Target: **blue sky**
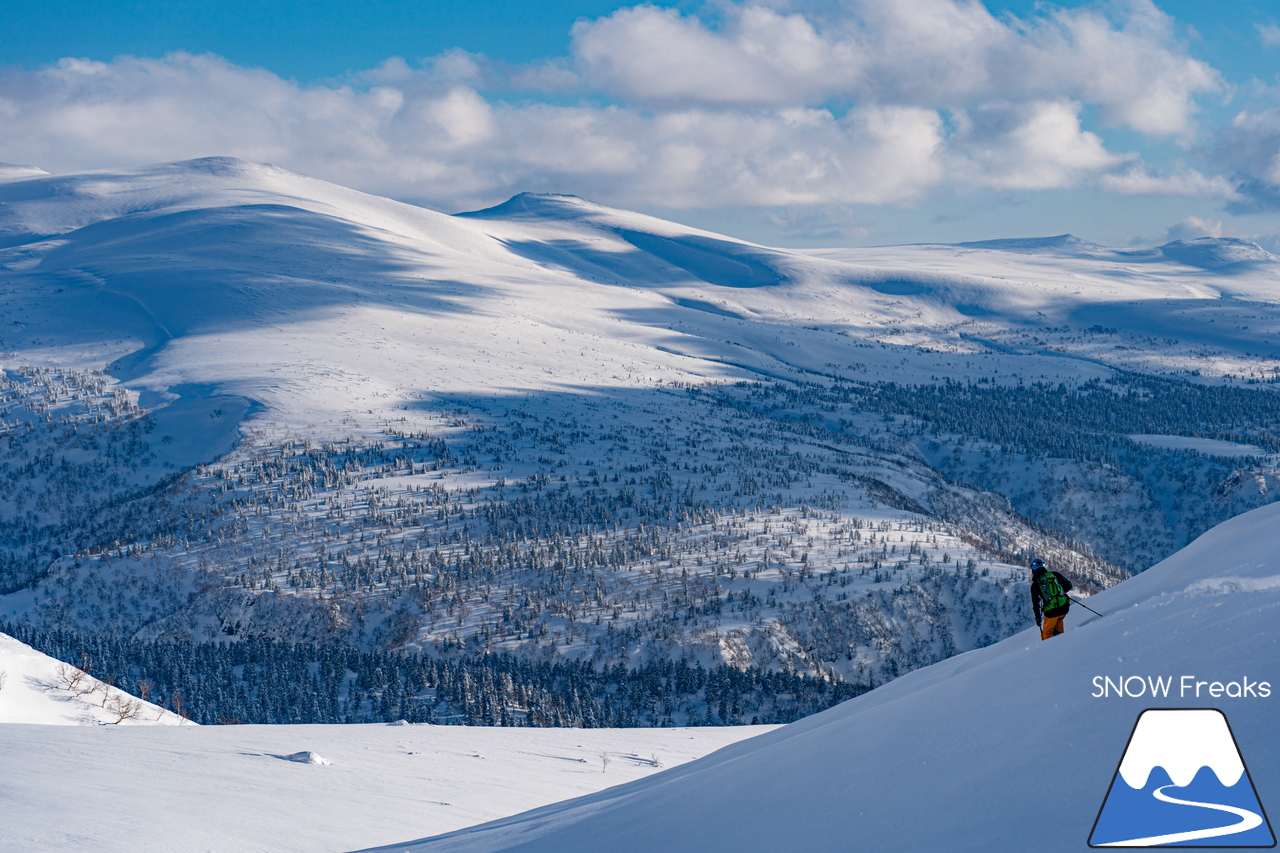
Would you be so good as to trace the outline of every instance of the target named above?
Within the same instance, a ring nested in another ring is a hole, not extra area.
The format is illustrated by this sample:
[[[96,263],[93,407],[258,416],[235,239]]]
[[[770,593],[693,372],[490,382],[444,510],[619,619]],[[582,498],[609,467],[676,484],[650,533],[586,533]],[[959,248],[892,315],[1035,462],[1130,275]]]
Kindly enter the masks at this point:
[[[628,5],[604,0],[540,0],[536,2],[403,2],[388,0],[358,3],[315,0],[276,0],[272,2],[185,0],[135,0],[131,2],[5,0],[0,5],[6,23],[2,61],[36,68],[70,55],[108,61],[121,54],[159,56],[174,50],[215,53],[239,64],[264,67],[289,78],[312,82],[375,66],[391,55],[420,60],[456,47],[516,64],[569,53],[570,29],[577,20],[600,18]],[[1280,50],[1263,48],[1256,27],[1280,24],[1280,5],[1263,3],[1207,3],[1202,0],[1179,0],[1156,4],[1184,27],[1196,54],[1241,84],[1253,77],[1272,79],[1280,70]],[[1045,5],[1041,0],[986,3],[991,13],[1027,16]],[[653,4],[698,13],[703,4],[691,2],[663,2]],[[1088,4],[1069,1],[1055,5],[1070,8]]]
[[[278,2],[4,2],[0,54],[0,161],[28,163],[56,173],[226,153],[266,161],[348,185],[450,211],[491,204],[521,190],[570,192],[776,245],[842,245],[961,240],[1066,232],[1113,244],[1162,242],[1173,237],[1242,236],[1276,249],[1280,225],[1280,5],[1127,1],[1057,3],[930,0],[683,2],[640,7],[587,0],[530,3]]]
[[[579,17],[594,18],[609,14],[621,4],[575,0],[540,0],[536,2],[344,2],[297,0],[252,3],[245,0],[136,0],[132,2],[18,2],[3,0],[7,34],[3,60],[33,68],[70,55],[108,61],[121,54],[159,56],[174,50],[216,53],[238,64],[264,67],[288,78],[312,82],[375,66],[393,54],[414,60],[459,48],[517,64],[569,52],[569,29]]]

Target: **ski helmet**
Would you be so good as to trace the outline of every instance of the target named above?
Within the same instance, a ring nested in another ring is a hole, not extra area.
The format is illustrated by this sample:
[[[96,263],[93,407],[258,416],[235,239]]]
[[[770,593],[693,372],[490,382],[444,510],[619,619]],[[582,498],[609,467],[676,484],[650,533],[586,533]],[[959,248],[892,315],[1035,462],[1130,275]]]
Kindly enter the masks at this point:
[[[1043,559],[1036,558],[1031,562],[1030,566],[1033,571],[1042,570],[1046,570],[1046,565]]]

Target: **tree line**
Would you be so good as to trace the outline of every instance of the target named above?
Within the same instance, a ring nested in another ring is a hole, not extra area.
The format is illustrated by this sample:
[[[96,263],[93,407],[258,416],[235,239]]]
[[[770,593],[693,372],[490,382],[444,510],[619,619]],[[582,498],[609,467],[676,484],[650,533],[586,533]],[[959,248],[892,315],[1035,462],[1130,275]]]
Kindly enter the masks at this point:
[[[440,724],[547,727],[657,727],[787,723],[825,709],[871,688],[833,678],[721,665],[707,667],[684,660],[661,660],[630,668],[620,664],[597,669],[588,662],[531,660],[505,653],[435,657],[421,652],[361,650],[342,644],[291,643],[255,637],[231,643],[155,642],[0,623],[0,630],[55,658],[75,662],[101,682],[135,693],[201,724],[270,724],[407,722]]]

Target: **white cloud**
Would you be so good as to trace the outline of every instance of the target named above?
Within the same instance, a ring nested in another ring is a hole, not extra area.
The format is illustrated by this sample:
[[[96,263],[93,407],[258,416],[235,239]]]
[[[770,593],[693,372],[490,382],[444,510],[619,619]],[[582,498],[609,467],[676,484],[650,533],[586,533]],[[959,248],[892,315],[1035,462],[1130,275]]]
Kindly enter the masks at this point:
[[[959,167],[973,185],[1015,189],[1049,189],[1073,186],[1094,175],[1112,169],[1131,159],[1108,152],[1097,134],[1081,130],[1078,114],[1080,105],[1067,102],[1050,102],[1026,105],[990,104],[956,118],[959,128],[954,138],[953,155],[960,162]]]
[[[1169,241],[1178,240],[1189,240],[1207,237],[1220,238],[1223,232],[1223,226],[1221,220],[1205,219],[1192,215],[1186,217],[1167,229],[1166,236]]]
[[[1238,113],[1229,125],[1217,131],[1212,153],[1215,161],[1233,174],[1237,192],[1242,199],[1231,208],[1238,212],[1280,208],[1280,108],[1253,113],[1246,111]]]
[[[942,189],[1038,190],[1089,185],[1109,191],[1230,196],[1227,182],[1186,170],[1170,177],[1148,174],[1137,155],[1113,152],[1080,122],[1085,110],[1145,132],[1175,136],[1191,129],[1195,95],[1220,85],[1216,72],[1186,55],[1171,34],[1169,20],[1146,0],[1133,0],[1116,21],[1091,8],[1051,11],[1029,20],[996,19],[977,0],[853,0],[787,9],[725,2],[716,27],[674,10],[640,6],[575,26],[573,55],[515,69],[457,49],[415,67],[395,57],[340,84],[304,86],[209,55],[124,58],[108,63],[67,60],[41,71],[0,71],[0,161],[31,162],[54,171],[104,168],[222,154],[267,162],[358,188],[458,209],[495,202],[520,189],[572,192],[623,206],[701,207],[912,203]],[[530,91],[584,92],[583,85],[607,95],[607,104],[526,101]],[[500,91],[517,91],[519,102],[494,97]],[[833,112],[829,100],[854,106]]]
[[[1271,47],[1280,46],[1280,26],[1273,24],[1257,24],[1256,27],[1258,31],[1261,43],[1265,46]]]
[[[977,0],[849,0],[838,17],[785,13],[759,4],[724,4],[722,25],[713,29],[696,17],[648,5],[622,10],[602,19],[575,25],[574,55],[589,82],[635,102],[653,105],[757,105],[810,104],[834,97],[939,109],[969,109],[990,99],[1009,101],[1077,100],[1097,105],[1105,123],[1126,125],[1154,135],[1184,135],[1191,130],[1195,94],[1221,89],[1221,76],[1206,64],[1188,56],[1173,36],[1171,20],[1147,0],[1117,5],[1127,14],[1117,24],[1093,8],[1059,9],[1035,18],[998,20]]]
[[[647,103],[765,105],[802,104],[838,90],[840,77],[859,75],[861,60],[845,45],[833,44],[819,36],[810,22],[799,15],[783,15],[759,6],[729,7],[732,22],[725,32],[713,32],[696,18],[681,15],[678,10],[643,6],[620,10],[598,21],[579,22],[574,28],[574,55],[594,84],[629,100]]]
[[[59,172],[225,154],[262,161],[377,192],[432,199],[458,206],[490,201],[516,189],[571,190],[617,203],[692,206],[810,203],[830,199],[876,203],[908,200],[941,181],[941,120],[933,111],[907,107],[860,107],[838,121],[824,110],[746,113],[693,109],[651,115],[627,108],[492,104],[452,75],[405,71],[395,62],[377,68],[372,87],[301,87],[261,70],[240,68],[217,57],[174,54],[162,59],[122,59],[108,64],[68,60],[38,73],[10,72],[0,88],[0,116],[7,130],[0,139],[0,160],[36,162]]]
[[[1152,174],[1135,162],[1131,167],[1122,171],[1101,175],[1097,180],[1098,186],[1107,191],[1125,195],[1166,195],[1234,200],[1240,197],[1237,189],[1231,181],[1221,176],[1203,174],[1195,170],[1185,168],[1170,174]]]
[[[1218,154],[1239,172],[1274,185],[1280,185],[1280,110],[1272,109],[1257,113],[1243,112],[1236,115],[1230,125],[1220,132]]]

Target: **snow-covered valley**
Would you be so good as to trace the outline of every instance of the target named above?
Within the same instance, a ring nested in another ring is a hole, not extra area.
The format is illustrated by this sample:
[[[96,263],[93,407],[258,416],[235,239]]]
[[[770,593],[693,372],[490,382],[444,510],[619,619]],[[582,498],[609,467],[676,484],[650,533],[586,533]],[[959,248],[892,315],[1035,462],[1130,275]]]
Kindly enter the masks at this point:
[[[522,195],[494,209],[450,217],[245,161],[215,158],[121,172],[26,178],[0,184],[4,460],[0,461],[0,619],[35,630],[71,629],[152,645],[173,640],[338,643],[372,652],[406,648],[444,657],[506,651],[524,660],[636,667],[655,661],[810,674],[865,687],[1010,635],[1028,622],[1023,566],[1036,553],[1096,592],[1168,555],[1214,524],[1273,499],[1280,442],[1278,260],[1247,242],[1207,239],[1143,250],[1112,250],[1070,238],[812,252],[774,250],[566,196]],[[792,718],[776,710],[710,703],[702,686],[674,707],[636,706],[650,721],[727,723]],[[333,697],[372,719],[388,681],[352,689],[348,678]],[[503,698],[518,720],[528,709]]]

